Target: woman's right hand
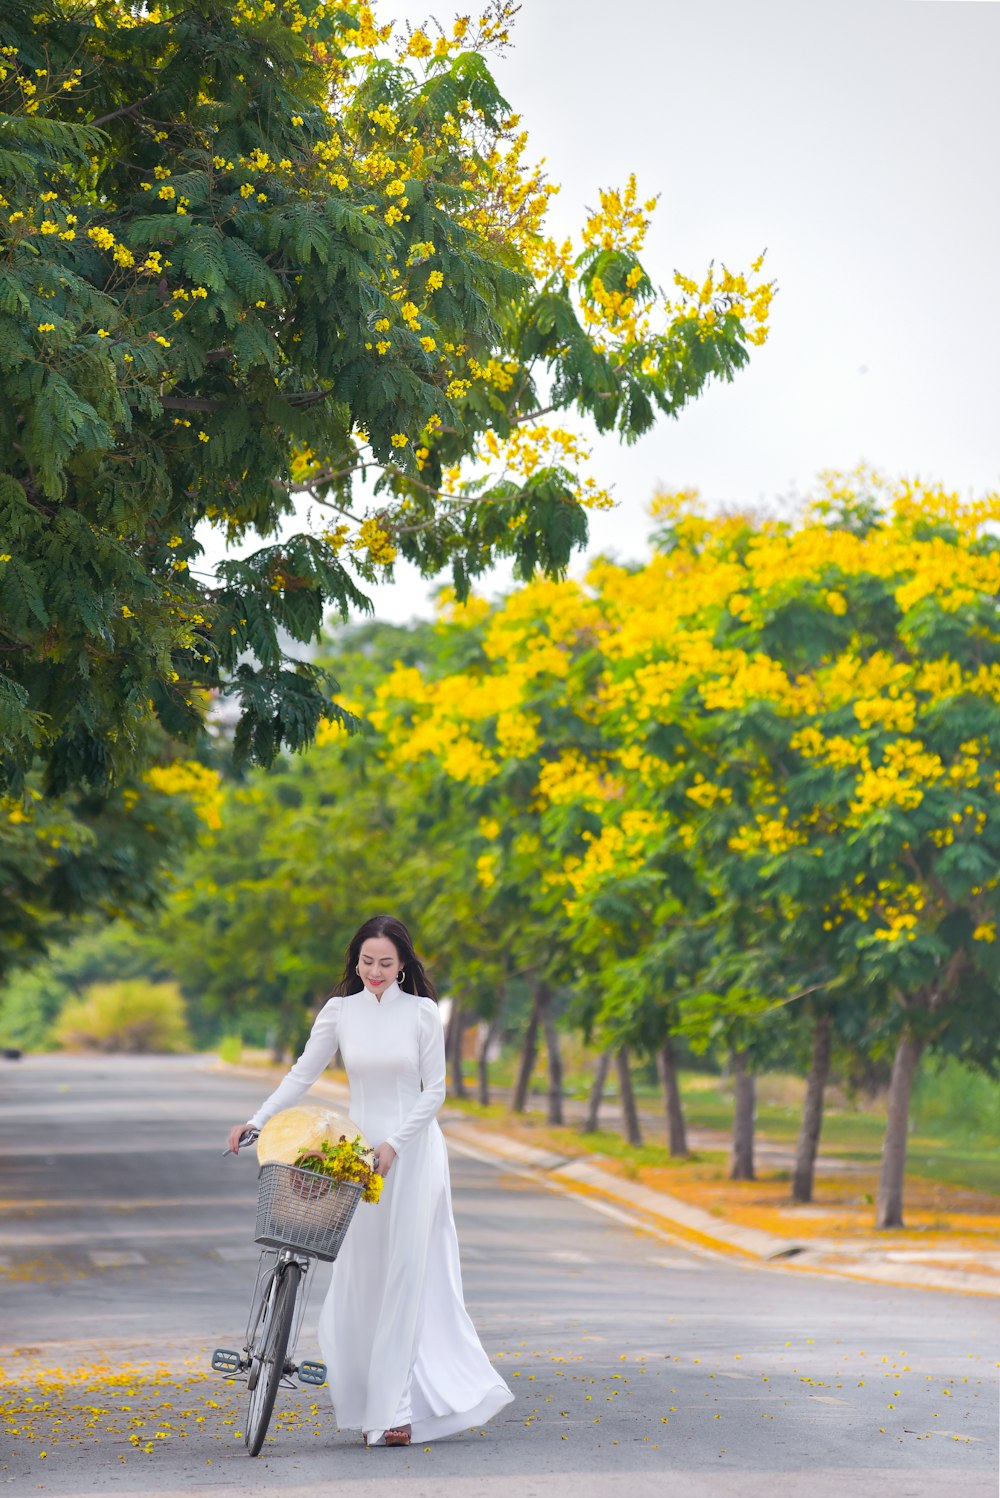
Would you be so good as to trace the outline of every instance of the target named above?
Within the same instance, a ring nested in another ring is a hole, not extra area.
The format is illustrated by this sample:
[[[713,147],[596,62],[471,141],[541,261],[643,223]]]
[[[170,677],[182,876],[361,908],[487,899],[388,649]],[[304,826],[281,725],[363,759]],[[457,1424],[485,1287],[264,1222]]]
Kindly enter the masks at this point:
[[[229,1132],[228,1139],[229,1149],[232,1154],[238,1154],[240,1146],[240,1138],[247,1129],[253,1127],[248,1123],[242,1123],[234,1126]]]

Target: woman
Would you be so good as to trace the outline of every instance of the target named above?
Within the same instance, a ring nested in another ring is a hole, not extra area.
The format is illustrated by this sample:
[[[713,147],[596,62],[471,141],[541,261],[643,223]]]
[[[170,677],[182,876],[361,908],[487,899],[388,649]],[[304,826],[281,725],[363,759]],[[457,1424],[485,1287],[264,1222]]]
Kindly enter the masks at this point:
[[[435,1117],[445,1097],[445,1059],[442,1029],[433,988],[415,954],[407,928],[392,916],[376,916],[361,926],[349,945],[342,982],[318,1016],[302,1055],[248,1123],[235,1126],[229,1136],[233,1150],[244,1127],[259,1128],[276,1113],[296,1103],[340,1050],[351,1087],[350,1116],[375,1144],[376,1167],[386,1179],[379,1204],[360,1204],[339,1254],[319,1321],[319,1340],[329,1371],[330,1392],[339,1425],[362,1430],[366,1444],[408,1445],[412,1438],[423,1442],[483,1424],[513,1400],[512,1393],[489,1364],[464,1305],[445,1142]]]

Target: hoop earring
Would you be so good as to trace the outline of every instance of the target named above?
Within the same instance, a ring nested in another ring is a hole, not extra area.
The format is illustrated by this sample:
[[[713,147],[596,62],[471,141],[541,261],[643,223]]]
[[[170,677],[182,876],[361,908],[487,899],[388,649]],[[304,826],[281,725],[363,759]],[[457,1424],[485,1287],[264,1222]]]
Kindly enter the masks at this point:
[[[397,976],[397,983],[401,983],[405,977],[405,968],[400,970],[399,974]]]

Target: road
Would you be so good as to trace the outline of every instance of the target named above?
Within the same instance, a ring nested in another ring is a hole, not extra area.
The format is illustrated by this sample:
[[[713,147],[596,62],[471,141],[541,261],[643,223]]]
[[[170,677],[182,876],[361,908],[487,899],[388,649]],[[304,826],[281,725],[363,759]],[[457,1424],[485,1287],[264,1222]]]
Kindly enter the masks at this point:
[[[239,1345],[256,1252],[251,1242],[256,1176],[250,1159],[222,1159],[225,1128],[257,1106],[261,1089],[248,1079],[213,1076],[193,1059],[41,1057],[0,1064],[0,1281],[4,1289],[0,1341],[4,1427],[0,1487],[18,1495],[216,1495],[221,1490],[312,1498],[328,1484],[369,1489],[381,1498],[586,1498],[668,1494],[677,1498],[983,1498],[996,1494],[997,1318],[992,1303],[962,1295],[869,1285],[741,1263],[678,1246],[583,1200],[453,1150],[453,1187],[468,1306],[489,1352],[519,1397],[493,1424],[428,1448],[366,1451],[354,1432],[338,1431],[324,1390],[279,1395],[281,1412],[260,1460],[248,1459],[240,1436],[244,1392],[207,1371],[211,1347]],[[320,1270],[300,1351],[317,1356],[312,1330],[327,1270]]]

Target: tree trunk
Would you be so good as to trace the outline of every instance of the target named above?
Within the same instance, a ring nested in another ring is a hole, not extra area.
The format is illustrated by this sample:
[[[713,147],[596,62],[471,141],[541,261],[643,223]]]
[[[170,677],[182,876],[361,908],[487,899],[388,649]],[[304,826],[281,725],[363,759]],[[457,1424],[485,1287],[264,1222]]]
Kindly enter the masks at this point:
[[[686,1137],[686,1130],[672,1038],[668,1035],[658,1054],[658,1067],[664,1091],[669,1154],[673,1157],[687,1156],[689,1152]]]
[[[311,1018],[297,1001],[283,1000],[279,1007],[271,1042],[271,1058],[273,1063],[282,1064],[295,1057],[301,1051],[308,1036],[311,1023]]]
[[[923,1045],[908,1029],[904,1029],[899,1040],[894,1060],[889,1090],[886,1131],[883,1146],[876,1209],[876,1229],[903,1228],[902,1209],[909,1107],[915,1073]]]
[[[563,1122],[563,1070],[557,1029],[551,1007],[552,990],[549,984],[543,981],[538,987],[538,998],[546,1040],[549,1082],[548,1099],[548,1124],[561,1126]]]
[[[754,1158],[755,1078],[747,1069],[747,1051],[732,1052],[735,1106],[734,1113],[730,1175],[731,1180],[755,1180]]]
[[[812,1061],[807,1083],[792,1182],[792,1200],[798,1203],[807,1203],[813,1200],[815,1163],[823,1118],[823,1106],[825,1086],[828,1078],[831,1052],[832,1018],[828,1012],[822,1012],[815,1016]]]
[[[623,1132],[630,1145],[642,1145],[642,1133],[633,1089],[627,1047],[623,1047],[619,1050],[616,1060],[623,1121]]]
[[[517,1114],[525,1111],[529,1086],[536,1059],[537,1040],[540,1017],[537,991],[533,1008],[523,1040],[518,1072],[511,1102],[511,1110]]]
[[[581,1131],[585,1133],[597,1132],[599,1125],[599,1113],[613,1052],[609,1046],[599,1054],[596,1062],[593,1081],[588,1100],[587,1110]]]
[[[481,1044],[478,1059],[478,1100],[481,1105],[488,1106],[490,1102],[489,1066],[489,1052],[499,1028],[500,1021],[498,1012],[491,1020],[485,1030]]]
[[[462,1099],[468,1096],[462,1073],[462,1041],[465,1017],[461,1006],[456,1002],[452,1010],[446,1040],[446,1050],[450,1058],[451,1081],[451,1096]]]

